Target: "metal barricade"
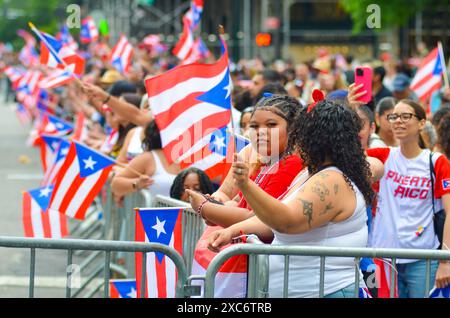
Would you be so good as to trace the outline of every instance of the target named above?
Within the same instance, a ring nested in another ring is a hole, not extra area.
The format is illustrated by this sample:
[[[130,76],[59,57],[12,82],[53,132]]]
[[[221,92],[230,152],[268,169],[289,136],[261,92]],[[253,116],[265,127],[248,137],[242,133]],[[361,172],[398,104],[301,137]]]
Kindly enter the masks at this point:
[[[363,248],[348,248],[326,247],[300,246],[280,246],[260,244],[236,244],[220,252],[212,261],[209,265],[205,277],[205,298],[214,298],[215,277],[223,263],[230,258],[237,255],[248,254],[250,263],[248,277],[254,280],[258,275],[262,281],[265,277],[260,274],[265,274],[267,278],[266,282],[262,282],[258,285],[254,281],[248,284],[248,297],[253,297],[264,296],[264,286],[268,281],[269,270],[260,264],[253,257],[264,255],[281,255],[285,257],[285,261],[283,297],[288,297],[289,285],[289,262],[291,256],[316,256],[320,258],[319,298],[324,297],[325,271],[325,259],[328,257],[349,257],[355,259],[355,284],[354,297],[358,299],[360,276],[359,263],[362,257],[370,258],[391,259],[395,271],[396,259],[422,259],[426,260],[426,283],[424,287],[424,297],[428,297],[428,293],[431,283],[429,278],[431,266],[431,260],[450,260],[450,251],[436,250],[389,249]],[[391,286],[394,286],[395,275],[391,275]],[[391,288],[391,293],[390,297],[394,297],[394,288]]]
[[[145,295],[146,259],[146,253],[153,252],[161,252],[170,258],[174,263],[177,269],[176,297],[181,298],[185,297],[185,290],[187,279],[187,271],[183,259],[180,254],[173,249],[165,245],[153,243],[119,242],[115,241],[93,240],[55,239],[20,238],[10,237],[0,237],[0,247],[11,248],[25,248],[30,249],[29,297],[33,299],[35,290],[34,285],[36,275],[35,271],[36,259],[36,249],[42,249],[63,250],[67,251],[67,269],[73,265],[72,260],[74,252],[78,250],[93,251],[104,252],[104,260],[101,269],[94,272],[87,280],[91,280],[100,273],[103,273],[103,282],[100,286],[104,289],[103,294],[104,298],[109,298],[109,286],[111,263],[111,253],[115,252],[142,253],[142,268],[141,295]],[[66,278],[66,298],[73,298],[70,280],[70,272],[68,272]]]

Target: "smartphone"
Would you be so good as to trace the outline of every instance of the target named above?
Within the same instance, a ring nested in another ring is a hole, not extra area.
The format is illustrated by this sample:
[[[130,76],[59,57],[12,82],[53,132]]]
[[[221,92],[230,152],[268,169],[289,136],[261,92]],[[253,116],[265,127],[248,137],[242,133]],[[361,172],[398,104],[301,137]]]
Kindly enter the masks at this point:
[[[209,201],[209,202],[221,205],[223,205],[225,204],[221,202],[209,197],[209,198],[205,195],[202,196]]]
[[[357,100],[365,103],[369,103],[372,99],[372,69],[369,67],[356,67],[355,72],[355,86],[362,84],[364,85],[358,90],[358,92],[366,90],[366,94],[365,94],[359,98]]]

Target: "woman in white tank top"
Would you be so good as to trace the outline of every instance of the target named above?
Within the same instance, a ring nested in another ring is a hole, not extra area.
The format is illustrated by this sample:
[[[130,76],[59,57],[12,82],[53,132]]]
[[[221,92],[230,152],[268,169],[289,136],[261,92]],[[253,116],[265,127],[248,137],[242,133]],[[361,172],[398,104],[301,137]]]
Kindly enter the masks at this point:
[[[153,120],[145,129],[143,144],[144,152],[132,159],[128,166],[120,172],[113,178],[111,186],[114,194],[121,197],[138,190],[148,188],[153,196],[159,195],[170,196],[170,188],[176,176],[180,171],[180,167],[175,164],[168,165],[161,147],[161,141],[160,134],[155,122]],[[139,177],[137,173],[141,174]]]
[[[324,100],[319,102],[307,112],[303,120],[296,122],[289,137],[294,148],[299,151],[308,168],[307,172],[300,173],[286,193],[277,200],[267,195],[248,178],[248,168],[236,154],[233,166],[233,178],[254,210],[255,217],[234,225],[224,230],[213,233],[209,239],[209,249],[216,251],[241,233],[256,234],[265,241],[269,241],[273,238],[272,245],[294,245],[344,247],[365,247],[367,243],[366,204],[371,202],[373,194],[370,183],[371,174],[381,178],[383,166],[379,161],[373,161],[373,167],[367,163],[358,135],[362,124],[355,112],[333,102]],[[290,256],[288,297],[319,297],[319,278],[320,258],[304,256],[298,257]],[[324,296],[329,297],[353,297],[355,272],[354,259],[350,258],[326,258],[324,282]],[[270,256],[269,297],[282,297],[284,284],[284,256]],[[359,283],[364,288],[362,278]]]

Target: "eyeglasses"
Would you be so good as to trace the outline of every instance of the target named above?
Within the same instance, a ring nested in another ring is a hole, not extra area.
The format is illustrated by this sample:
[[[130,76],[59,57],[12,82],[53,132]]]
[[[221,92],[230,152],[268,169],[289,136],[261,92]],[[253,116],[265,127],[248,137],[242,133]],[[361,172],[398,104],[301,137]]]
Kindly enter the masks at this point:
[[[386,115],[387,120],[391,123],[393,123],[399,118],[400,118],[402,122],[406,122],[410,120],[413,116],[419,118],[417,115],[410,113],[393,114]]]

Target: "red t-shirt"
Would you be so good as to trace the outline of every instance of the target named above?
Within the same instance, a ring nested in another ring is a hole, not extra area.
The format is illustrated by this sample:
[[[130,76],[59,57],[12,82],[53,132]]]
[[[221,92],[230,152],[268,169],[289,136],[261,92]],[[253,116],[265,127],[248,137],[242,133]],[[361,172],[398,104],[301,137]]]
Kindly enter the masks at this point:
[[[290,185],[294,179],[303,168],[302,162],[299,156],[295,155],[289,155],[272,166],[263,166],[255,175],[251,176],[251,180],[258,184],[260,188],[273,197],[276,198],[283,194]],[[241,199],[237,207],[245,208],[251,210],[251,208],[240,191],[238,194]]]

